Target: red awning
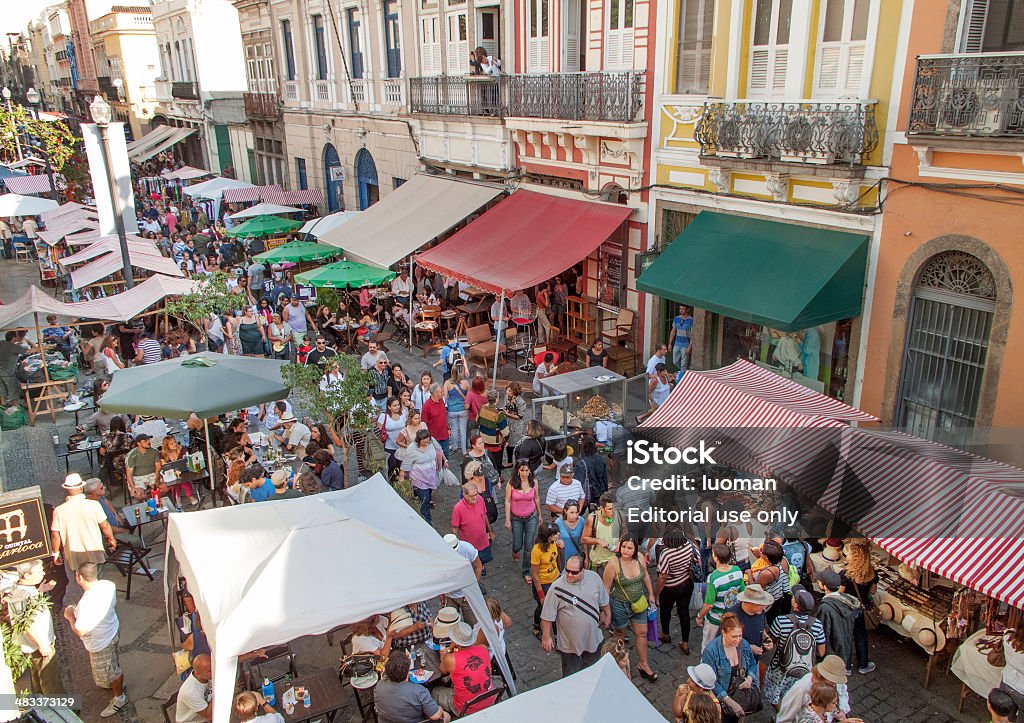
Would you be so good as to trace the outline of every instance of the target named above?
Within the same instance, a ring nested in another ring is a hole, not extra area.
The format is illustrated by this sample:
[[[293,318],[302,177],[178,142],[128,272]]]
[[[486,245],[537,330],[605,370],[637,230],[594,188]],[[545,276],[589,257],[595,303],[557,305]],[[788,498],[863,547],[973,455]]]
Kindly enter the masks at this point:
[[[495,293],[508,292],[531,287],[555,276],[585,258],[612,235],[634,209],[618,205],[574,200],[520,189],[438,246],[416,256],[417,265]]]

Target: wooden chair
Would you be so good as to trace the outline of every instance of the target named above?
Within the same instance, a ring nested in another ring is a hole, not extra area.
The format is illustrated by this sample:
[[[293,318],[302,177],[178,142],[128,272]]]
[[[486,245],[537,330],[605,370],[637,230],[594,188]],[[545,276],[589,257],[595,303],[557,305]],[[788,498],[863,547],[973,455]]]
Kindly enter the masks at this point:
[[[506,351],[505,344],[498,346],[493,338],[490,324],[481,324],[467,329],[467,349],[468,361],[475,359],[480,359],[484,367],[489,366],[489,360],[493,358],[495,353],[502,354]]]
[[[272,682],[283,680],[288,673],[294,678],[298,677],[295,661],[295,655],[289,644],[266,647],[267,659],[253,659],[245,661],[242,665],[243,679],[246,689],[251,690],[258,690],[264,678],[268,679]],[[274,670],[269,673],[262,668],[277,661],[286,661],[287,665],[282,667],[278,671],[278,666],[274,665]]]
[[[633,330],[635,315],[634,311],[626,308],[620,310],[611,328],[602,331],[602,337],[613,344],[624,342],[628,343],[634,339]]]
[[[420,335],[429,335],[429,345],[422,348],[425,356],[429,349],[439,347],[437,334],[441,324],[441,306],[424,306],[422,308],[420,320],[414,324],[414,330],[419,344]]]
[[[116,548],[107,555],[105,562],[113,565],[127,580],[125,594],[125,599],[130,600],[132,581],[136,568],[140,569],[151,581],[155,579],[144,558],[150,553],[151,548],[143,547],[138,547],[132,543],[119,540]]]

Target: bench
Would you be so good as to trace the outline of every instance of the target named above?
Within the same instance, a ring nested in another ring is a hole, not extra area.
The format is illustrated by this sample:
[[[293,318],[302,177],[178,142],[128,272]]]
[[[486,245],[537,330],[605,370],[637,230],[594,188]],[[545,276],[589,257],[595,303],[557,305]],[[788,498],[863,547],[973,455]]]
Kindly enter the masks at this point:
[[[481,324],[467,329],[467,354],[470,361],[479,358],[485,367],[489,365],[489,360],[493,359],[496,350],[499,355],[505,353],[506,349],[505,344],[497,345],[493,338],[490,324]]]

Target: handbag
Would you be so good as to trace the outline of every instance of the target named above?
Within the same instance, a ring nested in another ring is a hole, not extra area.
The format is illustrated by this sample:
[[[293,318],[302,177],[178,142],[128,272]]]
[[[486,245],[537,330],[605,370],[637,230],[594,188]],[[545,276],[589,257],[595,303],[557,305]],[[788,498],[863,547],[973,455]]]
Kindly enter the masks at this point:
[[[1006,664],[1004,642],[1001,637],[996,644],[990,649],[986,656],[987,663],[993,667],[1000,668],[1005,667]]]
[[[865,603],[861,594],[859,584],[853,583],[854,588],[857,593],[857,596],[862,606],[864,624],[867,631],[872,631],[878,628],[881,623],[881,615],[879,609],[875,606],[873,601],[869,604]]]
[[[734,666],[732,670],[727,690],[728,696],[741,706],[745,714],[752,714],[761,711],[764,705],[760,692],[754,684],[747,688],[739,688],[747,676],[747,671],[741,666]]]
[[[629,603],[631,611],[635,614],[639,614],[645,612],[648,608],[649,604],[645,594],[641,594],[638,599]],[[620,578],[621,572],[621,567],[619,571],[616,575],[615,578],[628,602],[628,595],[625,590]]]
[[[697,546],[694,542],[690,541],[689,544],[691,548],[692,554],[689,570],[691,580],[696,585],[705,581],[703,561],[699,550]]]
[[[488,492],[482,495],[485,503],[488,520],[492,525],[498,520],[498,511],[496,503],[491,493]]]

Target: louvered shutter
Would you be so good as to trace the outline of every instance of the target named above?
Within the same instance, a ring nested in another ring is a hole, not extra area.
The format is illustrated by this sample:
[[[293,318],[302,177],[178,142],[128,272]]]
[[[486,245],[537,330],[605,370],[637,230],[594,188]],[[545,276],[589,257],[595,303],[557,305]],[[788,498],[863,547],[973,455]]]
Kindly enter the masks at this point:
[[[581,0],[565,0],[565,35],[564,48],[565,58],[562,72],[578,72],[580,68],[580,45],[579,30],[580,24]]]
[[[437,40],[437,17],[432,17],[421,18],[421,72],[426,76],[439,75],[441,71],[440,52],[440,44]]]
[[[784,90],[786,85],[788,60],[788,49],[784,48],[775,48],[772,66],[772,81],[771,86],[773,90]]]
[[[844,95],[859,96],[860,92],[865,63],[865,47],[862,45],[854,45],[849,48],[848,58],[845,65],[846,73],[845,83],[843,85]]]
[[[960,45],[963,53],[979,53],[983,50],[988,8],[988,0],[969,0],[964,23],[961,33]]]
[[[768,89],[769,75],[769,63],[771,52],[767,49],[754,49],[750,55],[750,63],[751,67],[749,89],[756,91],[764,91]]]

